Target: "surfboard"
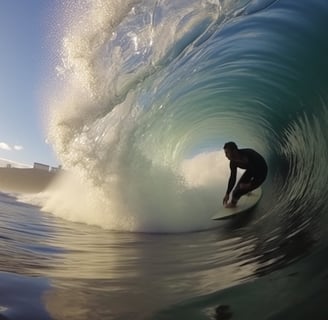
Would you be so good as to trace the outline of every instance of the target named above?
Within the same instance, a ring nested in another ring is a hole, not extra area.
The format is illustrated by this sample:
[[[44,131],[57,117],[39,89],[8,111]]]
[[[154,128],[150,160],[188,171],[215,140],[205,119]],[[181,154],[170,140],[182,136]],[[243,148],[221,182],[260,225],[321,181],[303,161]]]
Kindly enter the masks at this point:
[[[231,218],[235,216],[240,213],[244,212],[252,208],[257,204],[260,199],[262,195],[262,191],[261,187],[259,188],[254,190],[249,194],[242,196],[238,202],[236,207],[234,208],[226,208],[222,205],[219,209],[217,213],[211,218],[214,220],[221,220]]]

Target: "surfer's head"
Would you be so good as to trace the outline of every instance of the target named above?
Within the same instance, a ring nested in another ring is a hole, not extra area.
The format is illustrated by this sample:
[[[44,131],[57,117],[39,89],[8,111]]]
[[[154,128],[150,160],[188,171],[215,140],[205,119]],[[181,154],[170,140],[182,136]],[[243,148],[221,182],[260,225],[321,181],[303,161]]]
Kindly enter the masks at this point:
[[[229,142],[225,143],[224,148],[225,154],[228,159],[231,160],[237,157],[238,157],[238,148],[236,144],[237,143],[230,141],[232,142]]]

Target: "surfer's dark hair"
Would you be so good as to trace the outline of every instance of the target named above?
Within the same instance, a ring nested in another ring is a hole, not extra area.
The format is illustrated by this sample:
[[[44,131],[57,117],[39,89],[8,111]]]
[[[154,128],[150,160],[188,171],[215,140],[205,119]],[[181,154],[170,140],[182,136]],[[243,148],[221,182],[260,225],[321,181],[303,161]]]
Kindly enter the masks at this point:
[[[229,142],[225,143],[224,148],[224,149],[228,149],[233,151],[234,150],[238,150],[238,148],[236,144],[237,143],[230,141],[232,142]]]

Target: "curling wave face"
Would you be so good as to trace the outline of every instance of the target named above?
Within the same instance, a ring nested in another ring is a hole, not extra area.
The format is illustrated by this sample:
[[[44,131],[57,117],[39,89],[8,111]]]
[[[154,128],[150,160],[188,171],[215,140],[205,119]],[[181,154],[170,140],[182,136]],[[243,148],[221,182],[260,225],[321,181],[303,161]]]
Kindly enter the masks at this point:
[[[62,65],[58,66],[58,71],[65,85],[52,105],[51,139],[64,166],[70,173],[56,183],[43,208],[72,220],[95,224],[111,229],[135,231],[170,232],[199,230],[214,226],[210,219],[221,201],[228,177],[228,164],[221,150],[225,140],[234,140],[241,146],[251,147],[262,153],[269,163],[270,175],[264,187],[264,208],[264,217],[288,213],[323,212],[323,192],[327,174],[325,167],[327,156],[327,105],[328,65],[322,64],[328,52],[328,44],[324,33],[328,6],[324,1],[295,3],[291,1],[178,1],[136,1],[87,1],[76,7],[65,7],[66,21],[61,53]],[[313,12],[322,12],[318,17]]]

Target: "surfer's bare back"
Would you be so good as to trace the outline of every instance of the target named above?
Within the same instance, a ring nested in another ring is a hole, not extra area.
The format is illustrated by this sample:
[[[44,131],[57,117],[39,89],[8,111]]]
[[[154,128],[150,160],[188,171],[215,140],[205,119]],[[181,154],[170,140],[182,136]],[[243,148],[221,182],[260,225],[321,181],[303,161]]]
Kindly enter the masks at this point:
[[[223,199],[223,205],[228,208],[235,208],[240,197],[259,187],[266,179],[268,168],[265,160],[259,153],[252,149],[238,149],[238,148],[235,142],[227,142],[224,146],[225,155],[230,161],[230,176],[226,193]],[[237,168],[245,169],[245,171],[239,180],[235,188],[234,187],[236,182],[237,172]],[[229,203],[230,194],[233,189],[231,201]]]

